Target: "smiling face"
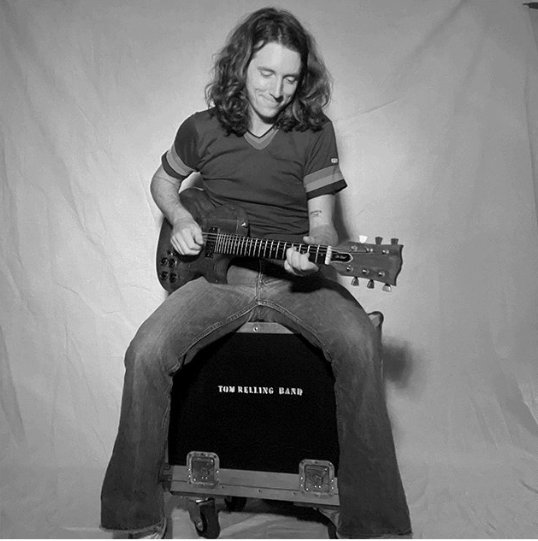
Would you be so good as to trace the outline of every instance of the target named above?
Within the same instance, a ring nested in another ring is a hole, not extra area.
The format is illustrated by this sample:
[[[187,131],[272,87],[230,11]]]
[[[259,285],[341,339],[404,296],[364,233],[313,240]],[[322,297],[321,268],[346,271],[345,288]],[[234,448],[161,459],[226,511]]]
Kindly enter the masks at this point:
[[[246,88],[249,105],[250,121],[250,131],[256,135],[261,135],[274,123],[278,114],[292,101],[299,82],[301,67],[301,61],[299,53],[290,49],[276,42],[269,42],[254,54],[247,68],[246,81]]]

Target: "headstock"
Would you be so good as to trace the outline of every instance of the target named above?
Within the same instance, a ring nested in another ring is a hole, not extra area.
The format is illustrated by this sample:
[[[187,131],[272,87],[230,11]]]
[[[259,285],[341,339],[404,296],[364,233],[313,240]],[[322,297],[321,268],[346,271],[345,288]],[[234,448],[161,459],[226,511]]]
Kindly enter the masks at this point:
[[[368,280],[367,288],[373,288],[376,280],[384,284],[383,290],[390,291],[392,286],[396,284],[397,277],[402,268],[402,253],[403,245],[398,244],[398,239],[392,238],[390,244],[382,244],[382,237],[376,237],[374,245],[362,242],[349,241],[340,245],[334,249],[331,255],[331,263],[340,274],[353,277],[351,285],[358,285],[359,278],[364,278]]]

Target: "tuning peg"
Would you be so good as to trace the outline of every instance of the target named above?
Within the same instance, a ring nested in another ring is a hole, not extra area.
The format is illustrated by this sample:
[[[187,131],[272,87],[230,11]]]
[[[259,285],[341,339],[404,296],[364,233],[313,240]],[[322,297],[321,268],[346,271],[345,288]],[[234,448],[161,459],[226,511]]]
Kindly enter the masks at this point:
[[[392,290],[392,288],[390,284],[384,284],[384,286],[382,288],[383,291],[387,292],[391,292]]]
[[[367,288],[372,289],[374,289],[375,283],[374,285],[374,281],[375,280],[371,279],[368,281]]]
[[[391,244],[393,245],[397,245],[399,241],[399,239],[397,238],[391,238]]]
[[[375,243],[378,245],[382,244],[383,238],[383,237],[378,236],[376,237],[375,238]]]
[[[359,286],[359,280],[357,276],[355,276],[352,278],[351,285],[354,286]]]
[[[368,240],[368,236],[364,235],[359,235],[359,242],[364,244]]]

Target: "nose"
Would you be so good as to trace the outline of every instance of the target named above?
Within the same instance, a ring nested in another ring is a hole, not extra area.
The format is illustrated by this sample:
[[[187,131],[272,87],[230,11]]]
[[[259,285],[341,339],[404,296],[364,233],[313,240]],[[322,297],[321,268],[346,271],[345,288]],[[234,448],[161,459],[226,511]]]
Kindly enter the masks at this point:
[[[283,97],[283,79],[279,78],[276,78],[272,89],[271,90],[271,94],[273,98],[277,101],[282,101]]]

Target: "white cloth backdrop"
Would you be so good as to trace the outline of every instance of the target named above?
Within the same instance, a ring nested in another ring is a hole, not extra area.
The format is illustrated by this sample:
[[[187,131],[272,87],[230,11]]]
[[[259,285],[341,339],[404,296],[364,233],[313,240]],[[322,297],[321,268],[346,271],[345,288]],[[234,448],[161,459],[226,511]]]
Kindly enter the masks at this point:
[[[336,125],[343,172],[350,187],[340,196],[342,235],[397,236],[404,245],[404,269],[392,294],[348,286],[367,309],[384,311],[387,397],[416,537],[537,537],[538,531],[538,227],[536,205],[538,158],[538,55],[528,8],[513,0],[290,0],[281,3],[300,17],[313,32],[334,78],[334,98],[329,112]],[[182,118],[204,107],[203,88],[209,77],[211,58],[239,17],[266,3],[255,0],[113,0],[1,0],[0,7],[1,262],[0,327],[0,537],[106,537],[98,528],[100,486],[117,428],[123,373],[123,353],[137,327],[164,298],[154,273],[154,250],[161,217],[149,194],[149,181]],[[262,512],[224,516],[223,537],[325,537],[324,524]],[[184,511],[178,514],[172,536],[197,537]]]

